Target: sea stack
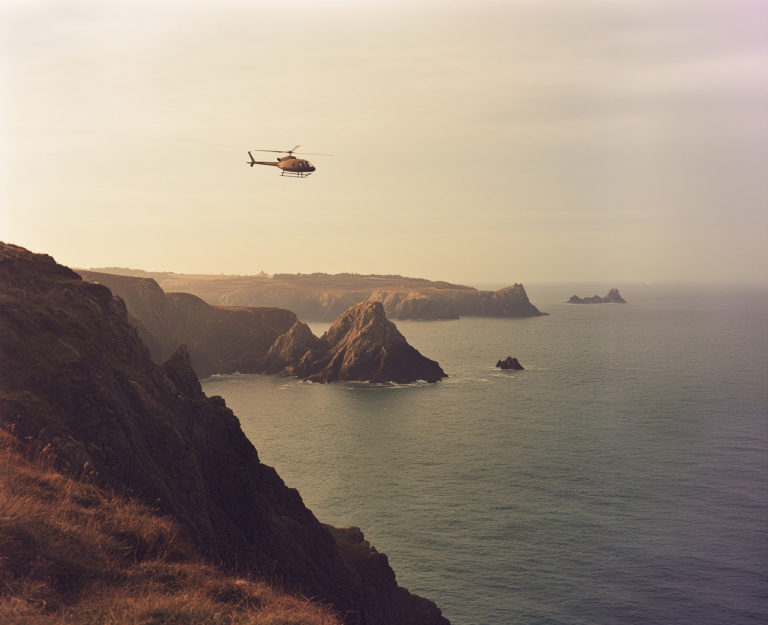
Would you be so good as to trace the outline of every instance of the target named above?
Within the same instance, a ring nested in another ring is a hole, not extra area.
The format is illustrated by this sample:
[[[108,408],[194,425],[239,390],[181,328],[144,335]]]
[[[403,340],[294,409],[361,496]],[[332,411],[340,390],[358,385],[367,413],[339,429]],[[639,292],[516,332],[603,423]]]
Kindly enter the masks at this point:
[[[496,367],[505,370],[524,370],[524,367],[519,363],[518,359],[508,356],[506,359],[497,361]]]
[[[611,288],[607,294],[602,297],[595,295],[590,297],[582,298],[576,295],[571,296],[567,303],[574,304],[584,304],[607,303],[618,303],[623,304],[627,303],[620,294],[617,288]]]
[[[291,371],[295,375],[315,382],[330,382],[338,380],[407,383],[422,380],[434,383],[447,376],[438,363],[425,357],[409,344],[393,323],[386,318],[383,305],[379,302],[362,302],[351,307],[336,320],[320,339],[328,346],[324,352],[309,351]]]

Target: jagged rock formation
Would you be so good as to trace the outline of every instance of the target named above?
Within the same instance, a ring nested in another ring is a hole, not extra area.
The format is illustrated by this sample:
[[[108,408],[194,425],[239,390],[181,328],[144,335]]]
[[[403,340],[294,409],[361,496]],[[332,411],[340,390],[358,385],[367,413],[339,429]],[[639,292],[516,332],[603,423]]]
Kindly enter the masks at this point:
[[[286,487],[274,469],[261,463],[255,450],[222,398],[206,398],[190,366],[189,356],[182,347],[162,366],[154,363],[134,327],[128,323],[125,305],[105,286],[86,282],[48,256],[38,255],[12,245],[0,244],[0,397],[0,424],[31,445],[46,446],[61,465],[76,473],[86,471],[104,484],[128,492],[176,517],[199,549],[217,564],[244,572],[256,573],[333,604],[350,624],[448,624],[435,605],[398,587],[388,563],[367,544],[357,544],[351,557],[349,541],[337,540],[304,505],[298,491]],[[388,583],[372,587],[377,579]]]
[[[524,370],[524,367],[519,363],[518,359],[508,356],[506,359],[497,361],[495,366],[503,370]]]
[[[619,293],[618,289],[612,288],[605,296],[601,297],[597,295],[584,298],[574,295],[568,300],[568,303],[575,304],[613,303],[619,303],[624,304],[626,302]]]
[[[222,276],[161,273],[144,273],[134,270],[112,268],[107,272],[128,275],[144,275],[154,278],[166,291],[181,291],[197,295],[212,305],[286,308],[293,311],[303,320],[332,321],[351,306],[362,301],[380,301],[384,306],[385,313],[389,319],[449,319],[461,316],[518,317],[539,316],[543,314],[530,302],[523,286],[518,284],[494,291],[480,290],[471,287],[443,282],[389,275],[325,274],[285,274],[246,276]]]
[[[336,320],[320,339],[325,349],[308,349],[294,367],[289,365],[291,373],[312,381],[327,382],[346,380],[405,383],[416,380],[435,382],[446,376],[438,363],[424,357],[408,343],[392,322],[387,320],[381,302],[363,302],[351,307]]]
[[[216,373],[264,373],[292,375],[318,382],[345,380],[406,383],[421,380],[434,382],[446,376],[437,363],[426,358],[409,345],[393,323],[386,319],[382,305],[375,301],[354,305],[339,318],[322,338],[315,337],[309,328],[290,311],[273,308],[239,308],[210,306],[196,296],[183,293],[165,293],[153,279],[79,271],[85,279],[106,285],[126,302],[128,312],[156,362],[165,361],[181,341],[187,345],[192,366],[201,378]]]

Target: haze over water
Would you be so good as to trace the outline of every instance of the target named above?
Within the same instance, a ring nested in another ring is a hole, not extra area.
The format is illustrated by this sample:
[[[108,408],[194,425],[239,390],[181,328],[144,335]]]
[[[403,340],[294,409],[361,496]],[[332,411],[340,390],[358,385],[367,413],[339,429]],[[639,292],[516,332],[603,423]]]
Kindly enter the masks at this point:
[[[230,274],[340,272],[399,274],[465,284],[560,281],[766,281],[768,219],[768,4],[759,0],[337,0],[163,0],[1,0],[0,5],[0,227],[2,238],[75,267],[125,267],[185,273]],[[305,180],[282,179],[273,167],[249,167],[247,150],[287,150],[298,144],[303,152],[335,154],[310,158],[318,170]]]
[[[402,585],[437,602],[454,625],[529,624],[758,624],[768,620],[768,343],[768,290],[637,286],[620,288],[628,305],[564,305],[570,294],[604,293],[592,286],[528,287],[530,297],[549,317],[517,320],[467,318],[440,322],[398,322],[398,327],[422,353],[438,360],[451,377],[435,385],[375,386],[364,384],[314,385],[290,379],[237,375],[211,378],[203,383],[207,395],[224,395],[265,462],[274,466],[322,521],[341,526],[358,525],[377,548],[388,555]],[[501,372],[493,364],[509,354],[519,358],[526,371]]]

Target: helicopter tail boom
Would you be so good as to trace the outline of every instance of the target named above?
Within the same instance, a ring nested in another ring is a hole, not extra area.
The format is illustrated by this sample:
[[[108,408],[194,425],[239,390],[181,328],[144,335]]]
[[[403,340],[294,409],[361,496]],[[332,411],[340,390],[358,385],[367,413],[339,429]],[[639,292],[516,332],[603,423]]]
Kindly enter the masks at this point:
[[[252,167],[257,164],[260,165],[279,166],[278,163],[272,162],[268,162],[256,161],[251,152],[249,150],[248,153],[251,160],[246,164],[248,164]]]

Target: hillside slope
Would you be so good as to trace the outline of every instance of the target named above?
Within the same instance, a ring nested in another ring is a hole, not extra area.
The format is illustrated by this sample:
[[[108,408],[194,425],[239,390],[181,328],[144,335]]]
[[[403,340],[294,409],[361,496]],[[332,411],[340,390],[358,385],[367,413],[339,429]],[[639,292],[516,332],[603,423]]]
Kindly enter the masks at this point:
[[[272,625],[289,622],[298,625],[342,625],[329,607],[292,596],[261,581],[230,575],[203,561],[175,520],[104,488],[74,479],[56,470],[45,451],[35,453],[0,428],[0,620],[5,625],[81,625],[89,622],[116,625],[157,622],[191,625]]]

